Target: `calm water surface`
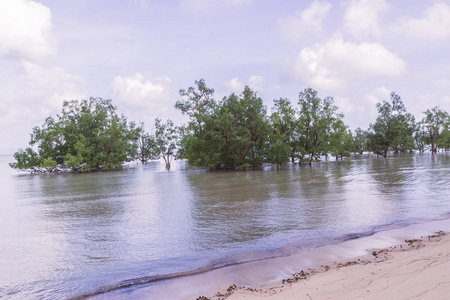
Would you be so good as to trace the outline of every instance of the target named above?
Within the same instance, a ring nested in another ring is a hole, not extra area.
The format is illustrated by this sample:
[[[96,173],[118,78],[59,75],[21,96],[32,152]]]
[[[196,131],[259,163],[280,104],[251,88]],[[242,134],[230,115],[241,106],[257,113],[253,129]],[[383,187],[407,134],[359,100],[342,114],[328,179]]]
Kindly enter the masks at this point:
[[[331,161],[310,167],[294,166],[279,170],[270,168],[245,172],[213,172],[189,169],[183,162],[178,162],[170,173],[164,170],[164,165],[157,162],[146,165],[133,165],[122,170],[89,174],[35,175],[23,174],[9,169],[7,163],[13,161],[11,156],[0,156],[0,182],[2,190],[0,200],[0,298],[41,299],[67,298],[125,286],[140,289],[139,283],[148,283],[180,273],[185,274],[263,258],[287,255],[383,230],[442,217],[450,212],[450,155],[440,154],[435,156],[414,154],[391,157],[386,160],[371,155],[355,156],[342,162]]]

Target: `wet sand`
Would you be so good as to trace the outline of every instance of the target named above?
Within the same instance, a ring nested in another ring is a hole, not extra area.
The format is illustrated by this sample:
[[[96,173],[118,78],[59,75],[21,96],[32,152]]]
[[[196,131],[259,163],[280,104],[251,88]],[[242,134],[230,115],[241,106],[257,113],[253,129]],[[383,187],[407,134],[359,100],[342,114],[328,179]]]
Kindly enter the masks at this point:
[[[196,275],[181,277],[100,294],[89,298],[96,299],[136,299],[143,300],[152,299],[209,300],[230,299],[308,299],[408,299],[447,299],[450,292],[450,241],[450,235],[437,234],[437,232],[450,232],[450,219],[447,215],[444,219],[418,223],[377,232],[370,235],[295,253],[291,255],[258,260],[203,272]],[[372,255],[376,250],[376,256]]]
[[[372,250],[365,256],[352,260],[340,262],[334,262],[302,270],[276,284],[259,287],[249,287],[232,285],[227,289],[217,294],[209,299],[245,300],[258,299],[284,300],[297,299],[402,299],[448,299],[450,291],[450,235],[441,232],[435,234],[405,241],[401,244],[380,250]]]

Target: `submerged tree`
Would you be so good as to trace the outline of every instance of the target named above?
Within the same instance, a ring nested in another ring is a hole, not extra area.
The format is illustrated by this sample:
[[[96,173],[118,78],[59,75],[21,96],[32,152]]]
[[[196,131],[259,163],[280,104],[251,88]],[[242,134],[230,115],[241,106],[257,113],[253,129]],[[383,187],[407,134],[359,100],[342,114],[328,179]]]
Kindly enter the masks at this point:
[[[216,103],[213,97],[214,89],[207,87],[204,79],[200,79],[199,81],[195,81],[197,88],[190,87],[186,90],[181,88],[178,94],[185,99],[183,99],[176,102],[175,107],[181,111],[183,115],[187,115],[190,119],[188,128],[196,134],[201,136],[203,132],[210,115],[213,113],[216,106]]]
[[[368,136],[368,146],[369,150],[386,158],[389,151],[402,152],[414,150],[414,139],[413,135],[416,127],[414,118],[411,114],[407,112],[404,104],[400,97],[396,93],[392,92],[390,102],[384,101],[381,103],[377,103],[378,116],[375,122],[370,124]]]
[[[261,98],[252,90],[247,85],[241,95],[233,94],[223,99],[220,103],[213,120],[214,124],[214,130],[220,134],[222,149],[219,151],[223,154],[221,157],[221,164],[230,169],[261,166],[264,163],[267,149],[268,135],[268,125],[266,117],[266,109]]]
[[[425,116],[422,120],[422,124],[426,130],[428,134],[428,138],[429,138],[428,142],[431,146],[431,151],[433,154],[437,152],[437,144],[441,134],[444,129],[445,125],[449,122],[449,114],[437,106],[424,112]]]
[[[334,123],[332,127],[332,131],[330,135],[330,151],[337,161],[340,157],[341,161],[344,157],[349,157],[354,150],[354,146],[353,137],[350,130],[349,131],[347,127],[342,120],[339,120]]]
[[[318,92],[310,88],[308,88],[299,93],[299,104],[300,108],[299,113],[300,116],[297,125],[296,133],[298,137],[298,151],[297,156],[301,162],[306,159],[310,164],[314,161],[320,160],[320,156],[326,155],[330,152],[331,136],[334,128],[339,127],[343,116],[337,112],[338,108],[334,104],[333,97],[327,97],[323,99],[318,97]]]
[[[428,133],[425,127],[422,122],[419,122],[417,126],[416,130],[414,134],[414,138],[415,148],[421,153],[423,153],[427,144],[429,144],[429,138]]]
[[[37,148],[37,153],[28,148],[24,151],[20,151],[15,154],[16,162],[11,164],[11,167],[22,169],[35,168],[40,166],[44,168],[53,168],[57,165],[70,167],[75,170],[86,171],[119,167],[125,162],[130,161],[134,159],[137,147],[135,143],[136,130],[133,122],[128,123],[124,116],[118,117],[116,110],[111,101],[98,98],[91,98],[87,100],[77,101],[79,100],[64,101],[62,112],[57,118],[48,117],[42,126],[33,128],[29,145]]]
[[[38,154],[32,148],[28,147],[24,150],[25,149],[20,149],[13,155],[15,160],[16,161],[9,164],[12,168],[19,169],[33,169],[39,166],[41,162],[41,160]]]
[[[208,88],[204,80],[195,81],[196,88],[190,86],[187,90],[181,89],[179,93],[183,99],[176,102],[175,108],[181,110],[182,114],[188,116],[190,120],[187,126],[180,128],[180,139],[178,145],[177,158],[187,159],[190,165],[202,167],[215,167],[219,162],[219,158],[220,154],[217,149],[217,142],[218,134],[211,130],[212,125],[212,117],[217,106],[217,104],[213,97],[214,89]]]
[[[272,107],[272,113],[269,120],[270,120],[271,131],[270,136],[270,145],[268,162],[279,166],[288,162],[289,162],[289,157],[293,163],[294,161],[298,146],[296,130],[298,125],[298,121],[297,114],[290,101],[286,99],[281,98],[274,101],[274,107]],[[285,152],[288,152],[288,160],[286,161]]]
[[[445,149],[443,150],[448,151],[450,148],[450,119],[445,125],[443,131],[442,131],[436,144],[438,148]]]
[[[177,144],[178,136],[176,128],[173,123],[170,119],[165,122],[167,123],[162,123],[161,119],[157,118],[155,121],[155,133],[153,137],[153,149],[155,156],[157,156],[164,159],[165,163],[165,167],[167,171],[170,171],[171,163],[174,157]]]
[[[187,90],[180,90],[180,95],[185,99],[177,102],[176,107],[191,118],[187,126],[183,127],[178,152],[178,157],[187,159],[189,164],[202,167],[207,167],[219,169],[243,169],[247,167],[255,167],[265,163],[268,139],[268,125],[266,117],[266,109],[261,98],[247,86],[240,95],[232,94],[218,103],[215,102],[212,96],[214,90],[207,87],[203,80],[196,81],[197,89],[191,87]]]
[[[159,159],[158,155],[155,151],[155,141],[154,137],[149,133],[145,131],[143,121],[140,125],[136,130],[136,146],[137,144],[136,159],[144,164],[151,160]]]
[[[353,145],[354,143],[353,152],[357,153],[362,154],[363,152],[368,150],[368,145],[367,147],[368,141],[368,132],[363,130],[362,129],[358,127],[355,131],[353,135]]]

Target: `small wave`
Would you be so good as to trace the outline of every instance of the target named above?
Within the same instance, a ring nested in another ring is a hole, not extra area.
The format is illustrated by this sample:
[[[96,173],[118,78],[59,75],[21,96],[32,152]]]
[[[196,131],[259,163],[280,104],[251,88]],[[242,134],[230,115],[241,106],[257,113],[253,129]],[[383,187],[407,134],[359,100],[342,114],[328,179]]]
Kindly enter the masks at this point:
[[[262,255],[257,258],[240,260],[223,260],[201,267],[188,271],[178,272],[160,275],[145,276],[139,278],[124,280],[112,285],[107,285],[87,293],[69,298],[69,300],[79,300],[123,289],[130,288],[141,285],[149,284],[166,280],[174,279],[197,275],[223,268],[270,259],[292,255],[294,252],[286,251],[288,252],[280,251],[276,252],[270,251],[271,255]],[[425,222],[425,220],[408,221],[404,220],[399,220],[391,223],[377,226],[367,231],[348,233],[336,239],[334,243],[327,243],[330,244],[340,243],[344,241],[353,240],[371,236],[379,232],[391,230],[397,228],[407,227],[409,225]],[[302,247],[302,251],[309,250],[326,245],[316,244],[311,247]],[[445,219],[450,218],[450,211],[442,216]]]
[[[185,277],[202,274],[211,271],[222,268],[260,261],[277,257],[279,257],[279,255],[270,256],[262,257],[255,259],[240,261],[225,261],[212,264],[205,266],[189,271],[179,272],[161,275],[146,276],[139,278],[124,280],[118,283],[101,287],[96,290],[69,298],[69,300],[80,300],[99,295],[104,294],[122,289],[129,288],[141,285],[149,284],[161,281],[180,278]]]
[[[376,233],[375,230],[371,230],[371,231],[356,233],[349,233],[344,236],[344,241],[350,240],[357,239],[364,237],[370,236]]]

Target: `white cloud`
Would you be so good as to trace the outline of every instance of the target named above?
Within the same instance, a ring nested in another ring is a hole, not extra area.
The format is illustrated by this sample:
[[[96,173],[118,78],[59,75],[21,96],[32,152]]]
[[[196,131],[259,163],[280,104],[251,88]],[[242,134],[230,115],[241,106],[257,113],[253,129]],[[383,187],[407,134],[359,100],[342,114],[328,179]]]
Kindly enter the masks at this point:
[[[295,65],[295,70],[299,76],[305,79],[311,83],[313,87],[318,89],[323,88],[327,90],[332,90],[337,88],[343,85],[343,82],[334,74],[328,68],[325,63],[324,59],[325,47],[322,45],[318,44],[313,48],[303,48],[297,58],[297,62]]]
[[[363,95],[363,102],[358,105],[359,110],[361,114],[357,117],[365,122],[370,121],[374,122],[378,114],[376,106],[377,103],[381,103],[383,101],[387,101],[390,99],[390,95],[391,91],[387,88],[385,86],[381,86],[376,88],[369,92]]]
[[[130,106],[144,107],[145,106],[150,105],[167,100],[167,91],[171,84],[170,78],[166,77],[158,78],[152,81],[146,80],[142,74],[137,73],[132,77],[128,77],[118,76],[114,77],[112,85],[115,96],[118,100],[123,102]]]
[[[450,6],[444,3],[437,3],[424,11],[421,18],[406,17],[399,20],[396,30],[401,34],[405,34],[416,38],[420,38],[430,40],[439,40],[444,41],[450,39]]]
[[[63,93],[76,91],[82,80],[81,76],[74,75],[67,72],[59,66],[44,67],[28,61],[21,61],[22,76],[28,84],[31,94],[40,96],[47,94],[50,92],[63,92]]]
[[[344,115],[352,113],[354,110],[354,105],[350,99],[350,97],[341,97],[337,96],[339,97],[334,97],[335,103],[339,108],[339,110],[343,112],[344,114]]]
[[[255,75],[250,77],[248,83],[249,87],[258,92],[262,92],[264,89],[263,85],[264,81],[264,77],[259,75]]]
[[[239,77],[235,77],[230,80],[225,82],[225,86],[232,92],[238,94],[242,92],[244,88],[245,85],[239,80]]]
[[[239,94],[244,90],[245,85],[247,85],[251,88],[257,92],[262,92],[264,88],[263,87],[264,77],[259,75],[249,76],[248,83],[246,84],[239,80],[239,77],[232,78],[231,80],[225,82],[225,86],[226,86],[228,90],[234,93]]]
[[[345,11],[343,18],[343,27],[346,32],[358,39],[365,39],[373,37],[376,38],[380,38],[382,31],[381,27],[379,25],[379,20],[380,14],[387,12],[389,9],[389,5],[383,0],[352,0]]]
[[[246,7],[252,4],[253,0],[180,0],[180,7],[182,11],[192,13],[207,13],[213,10],[219,9],[221,7],[225,6],[229,6],[237,8],[241,8]]]
[[[381,102],[383,101],[387,101],[390,97],[391,90],[390,92],[386,87],[382,86],[372,90],[371,92],[365,94],[364,98],[371,106],[375,107],[376,104]]]
[[[283,35],[288,39],[297,40],[304,38],[306,36],[313,34],[319,34],[322,30],[322,26],[323,20],[327,17],[332,6],[330,3],[323,1],[316,0],[312,2],[308,8],[302,11],[296,13],[295,16],[280,20],[281,27]]]
[[[397,76],[403,74],[405,70],[405,62],[397,56],[378,43],[360,43],[344,42],[339,36],[331,39],[325,44],[318,43],[312,48],[306,48],[302,49],[297,58],[295,66],[296,73],[301,79],[305,79],[318,88],[334,89],[340,87],[346,80],[353,79],[360,79],[372,76]]]
[[[0,55],[12,55],[31,60],[36,60],[44,58],[55,53],[56,49],[56,44],[52,32],[51,12],[49,8],[37,2],[28,0],[3,1],[0,1]]]
[[[40,102],[41,113],[43,117],[53,114],[60,111],[64,100],[71,100],[86,97],[78,92],[83,81],[82,77],[68,73],[63,69],[57,66],[43,67],[28,61],[22,61],[21,64],[22,77],[27,87],[27,93],[26,97],[31,97],[35,99],[42,99],[45,104],[43,107]]]
[[[20,147],[26,146],[29,138],[29,134],[32,127],[41,125],[47,116],[55,116],[62,110],[62,102],[65,100],[80,99],[86,98],[79,91],[84,82],[82,77],[68,73],[62,68],[55,66],[41,66],[29,61],[22,61],[16,69],[16,73],[11,73],[11,78],[5,78],[8,84],[0,86],[0,122],[0,128],[9,128],[0,133],[0,137],[3,142],[0,148],[0,152],[5,151],[10,153]]]
[[[165,119],[177,116],[174,107],[177,97],[171,97],[170,93],[172,82],[169,77],[161,77],[150,80],[145,78],[141,73],[137,73],[132,77],[122,76],[116,76],[112,81],[113,99],[120,112],[127,116],[129,120],[139,122],[144,121],[149,130],[152,127],[153,121],[157,117]]]

